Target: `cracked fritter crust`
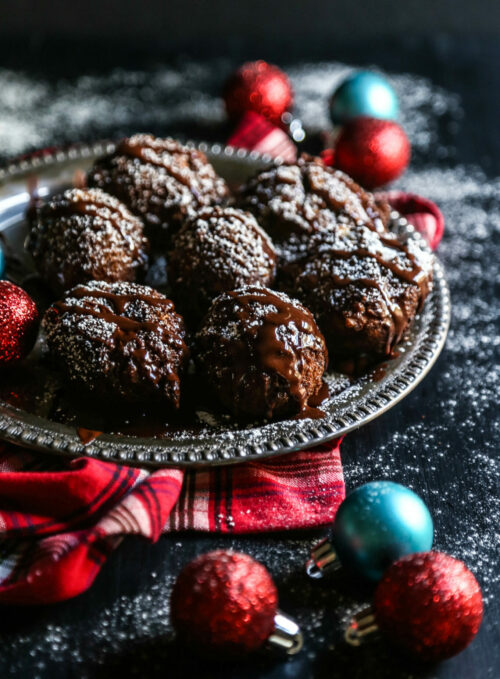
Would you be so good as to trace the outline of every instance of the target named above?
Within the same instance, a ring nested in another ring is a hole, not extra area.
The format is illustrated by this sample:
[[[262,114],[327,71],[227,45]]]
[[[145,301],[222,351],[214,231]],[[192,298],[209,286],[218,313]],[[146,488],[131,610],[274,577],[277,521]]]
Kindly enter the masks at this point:
[[[117,398],[124,402],[163,401],[178,409],[180,401],[180,376],[188,357],[183,320],[175,311],[173,302],[149,287],[126,283],[91,282],[74,288],[61,300],[47,310],[43,322],[49,348],[55,361],[70,381],[101,398]]]
[[[216,206],[202,209],[196,216],[184,224],[180,231],[174,237],[172,250],[169,254],[169,279],[175,301],[192,323],[198,323],[206,312],[212,300],[221,293],[246,285],[273,285],[276,272],[276,256],[273,244],[267,235],[259,226],[252,214],[233,208]]]
[[[143,222],[136,217],[117,199],[97,189],[72,189],[43,203],[37,203],[29,209],[27,217],[30,225],[27,247],[33,258],[40,274],[57,295],[78,284],[96,280],[111,282],[124,281],[134,282],[143,274],[147,263],[149,244],[143,233]]]
[[[137,134],[121,141],[114,152],[98,160],[88,174],[88,186],[98,187],[119,198],[134,213],[144,220],[147,234],[158,247],[168,242],[170,237],[179,228],[186,217],[191,215],[200,207],[219,203],[226,198],[228,191],[225,181],[216,174],[215,170],[201,151],[181,144],[170,138],[163,139],[145,134]]]
[[[275,292],[263,287],[247,286],[221,295],[215,299],[196,337],[197,360],[200,371],[224,407],[239,419],[267,418],[298,414],[307,410],[308,402],[322,389],[322,377],[328,362],[328,355],[324,339],[311,313],[300,304],[283,293]]]

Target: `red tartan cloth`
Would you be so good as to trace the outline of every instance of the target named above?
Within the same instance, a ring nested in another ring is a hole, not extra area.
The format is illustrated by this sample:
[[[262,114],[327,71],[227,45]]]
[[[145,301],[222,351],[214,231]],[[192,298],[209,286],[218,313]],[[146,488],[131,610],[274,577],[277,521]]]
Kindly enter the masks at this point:
[[[294,162],[297,157],[297,149],[294,143],[285,131],[269,122],[266,118],[255,112],[249,110],[243,117],[235,130],[227,142],[229,146],[251,150],[274,157],[278,157],[287,162]]]
[[[437,205],[428,199],[418,195],[395,190],[376,194],[389,202],[392,207],[403,215],[427,241],[433,250],[437,248],[444,234],[444,217]]]
[[[308,528],[330,523],[345,493],[338,442],[278,458],[224,467],[184,471],[177,469],[149,471],[110,464],[87,458],[68,460],[30,452],[5,444],[0,445],[0,603],[19,604],[51,603],[73,597],[83,592],[91,585],[107,557],[126,535],[141,535],[154,542],[162,533],[189,529],[225,533],[245,533]]]

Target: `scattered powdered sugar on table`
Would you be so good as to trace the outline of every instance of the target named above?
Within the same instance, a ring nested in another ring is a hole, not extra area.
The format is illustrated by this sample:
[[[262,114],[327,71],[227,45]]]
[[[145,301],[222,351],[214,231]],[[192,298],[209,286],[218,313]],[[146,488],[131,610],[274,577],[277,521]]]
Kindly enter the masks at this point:
[[[411,170],[400,183],[403,188],[426,196],[438,202],[445,215],[447,231],[439,252],[452,293],[452,322],[444,354],[433,375],[434,384],[429,392],[430,406],[420,421],[411,411],[411,402],[404,403],[401,429],[378,431],[384,443],[375,450],[369,461],[359,460],[355,465],[344,459],[347,485],[354,487],[371,478],[384,477],[399,480],[421,493],[423,488],[430,488],[428,498],[436,524],[436,546],[464,560],[479,577],[487,605],[500,579],[498,561],[500,542],[498,519],[500,509],[498,448],[494,442],[499,440],[500,420],[497,400],[494,396],[500,385],[500,339],[497,328],[500,311],[499,289],[500,233],[500,180],[487,178],[478,168],[459,167],[452,170]],[[469,453],[460,455],[447,442],[447,428],[454,426]],[[439,532],[440,521],[455,512],[461,519],[454,532]],[[402,447],[413,452],[414,464],[399,470],[398,451]],[[444,487],[445,468],[455,469],[455,481]],[[484,441],[483,447],[478,447],[477,440]]]
[[[234,66],[226,61],[209,61],[202,63],[188,61],[177,67],[162,66],[150,70],[132,71],[117,70],[101,76],[84,76],[72,81],[63,80],[55,84],[21,75],[9,70],[0,69],[0,148],[5,156],[21,153],[31,148],[109,136],[141,131],[160,125],[166,130],[177,126],[219,124],[225,121],[224,105],[219,95],[224,81]],[[441,159],[447,156],[449,149],[440,145],[439,124],[443,120],[456,132],[463,113],[458,99],[455,95],[433,85],[425,78],[402,74],[388,76],[400,99],[402,123],[411,139],[414,154],[432,149],[433,157]],[[289,74],[295,94],[295,112],[308,130],[317,132],[329,128],[327,100],[332,91],[352,67],[334,62],[285,68]]]
[[[500,315],[500,178],[487,178],[478,167],[444,167],[444,162],[452,157],[452,145],[440,146],[442,122],[451,135],[459,131],[462,112],[457,96],[434,87],[426,80],[406,74],[390,76],[401,100],[403,120],[415,150],[416,163],[397,185],[437,201],[446,217],[446,235],[439,249],[452,292],[453,318],[445,352],[430,376],[419,388],[428,400],[428,407],[415,413],[411,396],[400,404],[401,428],[385,428],[383,417],[347,438],[343,445],[343,463],[348,490],[376,478],[388,478],[408,485],[423,495],[435,519],[435,546],[465,560],[481,582],[486,604],[485,626],[495,624],[488,617],[488,606],[500,579],[498,515],[500,509],[498,447],[500,420],[497,395],[500,383],[500,338],[495,327]],[[219,70],[212,65],[189,64],[179,70],[164,68],[148,73],[118,73],[52,86],[0,70],[0,146],[6,154],[61,140],[60,133],[69,140],[103,133],[103,115],[115,129],[127,128],[141,116],[143,128],[160,120],[167,126],[187,116],[191,121],[223,120],[222,103],[215,97],[225,65]],[[32,657],[33,679],[50,676],[47,661],[72,663],[78,677],[96,676],[91,667],[110,666],[121,654],[129,676],[144,676],[145,666],[152,677],[167,672],[173,656],[168,600],[174,577],[152,547],[154,569],[144,573],[141,590],[109,598],[94,610],[88,602],[83,619],[58,625],[57,608],[45,615],[48,625],[7,637],[14,658],[24,653]],[[318,664],[335,666],[338,676],[350,676],[353,661],[341,643],[342,628],[352,613],[371,600],[371,592],[350,584],[343,575],[323,583],[307,580],[302,569],[313,538],[262,535],[257,538],[210,537],[167,537],[169,550],[182,550],[183,561],[208,548],[236,546],[267,564],[278,584],[281,608],[297,617],[306,635],[306,650],[290,663],[299,676],[310,676],[314,653],[319,652]],[[343,64],[322,64],[289,69],[297,98],[297,112],[309,129],[327,126],[326,97],[348,68]],[[399,661],[377,644],[366,651],[366,677],[370,676],[374,662],[395,666]],[[454,450],[448,442],[448,428],[454,427],[463,441],[463,450]],[[357,454],[357,445],[363,439],[378,441],[367,458]],[[356,649],[356,676],[362,676],[363,651]],[[16,669],[5,655],[0,664],[13,673]],[[397,677],[422,676],[406,667]],[[409,463],[402,468],[400,461],[402,449]],[[228,668],[212,676],[232,676]]]

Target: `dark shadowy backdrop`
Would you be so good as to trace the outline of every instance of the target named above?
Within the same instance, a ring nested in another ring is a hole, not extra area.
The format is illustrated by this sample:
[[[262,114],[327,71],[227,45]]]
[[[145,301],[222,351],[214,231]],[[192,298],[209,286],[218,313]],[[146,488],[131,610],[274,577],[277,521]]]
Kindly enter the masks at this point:
[[[451,0],[258,0],[247,4],[238,0],[158,1],[1,0],[0,5],[0,161],[39,146],[131,133],[140,129],[225,141],[229,132],[218,97],[223,79],[244,58],[265,58],[283,65],[292,75],[308,131],[305,147],[313,153],[314,129],[324,124],[332,72],[348,66],[377,65],[398,84],[414,152],[411,167],[397,185],[438,201],[448,223],[439,255],[447,268],[453,303],[453,320],[445,351],[425,381],[393,410],[347,437],[341,451],[348,490],[375,478],[390,478],[416,489],[428,503],[436,523],[436,547],[466,560],[485,591],[486,617],[477,639],[463,654],[434,668],[401,657],[382,641],[351,652],[342,645],[342,628],[352,612],[371,599],[371,594],[344,576],[321,583],[305,579],[302,566],[316,533],[242,537],[177,534],[163,537],[155,546],[130,538],[114,553],[88,593],[57,606],[2,611],[0,622],[0,676],[18,679],[86,679],[120,677],[239,679],[495,679],[500,676],[500,593],[498,525],[500,473],[498,462],[500,354],[498,261],[500,257],[500,136],[497,129],[500,106],[500,2]],[[306,633],[306,650],[288,663],[257,657],[239,664],[209,664],[197,658],[196,648],[188,659],[173,642],[168,603],[171,586],[182,565],[204,550],[230,546],[248,552],[266,563],[278,583],[281,606],[298,618]],[[313,115],[305,115],[304,102],[314,99],[319,106]],[[170,92],[171,83],[179,84],[179,92]]]
[[[186,52],[193,56],[241,56],[254,54],[276,58],[286,52],[288,58],[318,57],[331,59],[339,44],[376,38],[390,40],[396,35],[405,35],[408,41],[424,36],[446,34],[454,36],[497,36],[500,32],[500,3],[496,0],[436,0],[253,0],[245,3],[240,0],[146,0],[140,3],[135,0],[97,0],[69,2],[65,0],[3,0],[0,4],[0,33],[4,47],[14,47],[19,59],[39,49],[48,42],[57,39],[72,41],[78,37],[99,41],[103,38],[125,42],[132,49],[147,47],[161,50],[166,56]]]

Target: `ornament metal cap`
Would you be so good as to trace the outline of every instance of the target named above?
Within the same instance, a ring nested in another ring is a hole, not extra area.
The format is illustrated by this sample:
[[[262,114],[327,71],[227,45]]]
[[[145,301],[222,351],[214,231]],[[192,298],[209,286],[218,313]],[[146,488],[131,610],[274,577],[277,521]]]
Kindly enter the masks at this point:
[[[278,610],[275,615],[274,620],[274,628],[269,637],[266,643],[266,647],[285,655],[295,655],[303,648],[303,637],[300,628],[296,622],[285,614]]]
[[[359,646],[366,641],[367,638],[375,634],[379,629],[376,620],[374,609],[370,606],[355,614],[345,632],[345,641],[352,646]]]
[[[306,573],[312,578],[318,579],[323,577],[326,573],[335,571],[341,568],[341,564],[336,552],[331,542],[326,538],[313,547],[310,554],[310,558],[306,564]]]

